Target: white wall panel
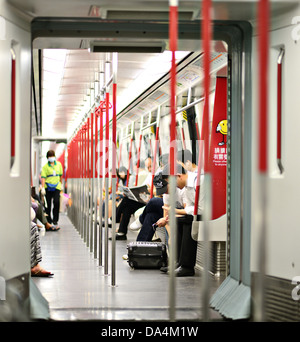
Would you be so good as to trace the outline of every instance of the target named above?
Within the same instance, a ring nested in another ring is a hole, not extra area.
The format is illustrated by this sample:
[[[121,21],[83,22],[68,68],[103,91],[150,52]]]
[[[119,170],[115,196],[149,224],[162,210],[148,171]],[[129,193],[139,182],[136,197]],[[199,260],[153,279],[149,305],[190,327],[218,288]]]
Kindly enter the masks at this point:
[[[31,53],[30,46],[30,33],[19,26],[13,24],[11,20],[15,17],[9,13],[9,9],[1,1],[0,14],[5,20],[5,39],[0,40],[0,64],[1,86],[0,96],[1,110],[0,140],[1,152],[1,166],[0,170],[1,188],[0,211],[1,220],[0,223],[0,271],[6,279],[13,278],[30,271],[30,245],[29,241],[30,231],[30,220],[29,216],[30,204],[30,127],[31,123],[30,102],[31,95],[30,88],[30,80],[31,64],[30,57]],[[11,111],[11,56],[10,49],[13,42],[16,53],[16,141],[16,155],[15,168],[12,172],[10,166]]]
[[[299,218],[300,190],[299,173],[300,165],[298,140],[300,123],[300,89],[299,85],[300,75],[299,61],[300,57],[300,40],[296,44],[292,37],[292,31],[296,26],[290,26],[271,32],[270,40],[271,46],[270,56],[269,101],[268,150],[269,148],[268,161],[269,170],[268,175],[267,208],[267,255],[266,274],[281,278],[290,279],[300,274],[300,266],[299,243],[300,239]],[[261,189],[259,187],[257,167],[258,115],[257,76],[258,70],[256,56],[253,61],[253,164],[252,231],[251,270],[256,272],[259,268],[258,263],[259,251],[258,247],[259,243],[258,227],[260,209],[258,200]],[[277,97],[276,93],[277,79],[277,58],[282,45],[285,49],[285,53],[283,65],[282,108],[282,155],[284,170],[283,175],[279,173],[276,162],[277,122]],[[257,39],[253,40],[254,56],[257,52]]]

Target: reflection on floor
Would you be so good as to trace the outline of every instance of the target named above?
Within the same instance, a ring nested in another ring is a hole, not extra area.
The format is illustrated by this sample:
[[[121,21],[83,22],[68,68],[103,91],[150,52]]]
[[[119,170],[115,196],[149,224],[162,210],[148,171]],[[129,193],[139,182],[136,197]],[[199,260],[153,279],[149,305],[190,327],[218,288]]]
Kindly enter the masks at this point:
[[[111,269],[110,265],[111,253],[111,240],[109,245],[108,275],[104,275],[104,266],[98,266],[98,259],[94,259],[92,254],[66,215],[60,214],[60,223],[61,229],[56,232],[47,232],[41,238],[43,260],[41,264],[44,268],[54,273],[54,278],[32,278],[36,285],[49,304],[50,310],[50,319],[55,320],[113,320],[164,321],[169,320],[169,276],[157,270],[135,270],[130,268],[127,262],[122,257],[126,252],[127,243],[136,239],[136,232],[128,232],[128,241],[116,241],[116,286],[111,286]],[[176,278],[176,320],[201,320],[202,315],[201,286],[201,271],[196,271],[195,277]],[[223,280],[212,276],[210,280],[211,295],[213,294]],[[217,312],[210,310],[210,319],[215,320],[222,319]]]

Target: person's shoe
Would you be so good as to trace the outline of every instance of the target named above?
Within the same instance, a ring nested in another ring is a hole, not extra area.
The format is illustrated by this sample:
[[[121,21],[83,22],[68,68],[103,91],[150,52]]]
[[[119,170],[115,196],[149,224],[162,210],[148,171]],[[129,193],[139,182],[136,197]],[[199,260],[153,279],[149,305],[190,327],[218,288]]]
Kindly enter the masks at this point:
[[[129,226],[130,230],[135,231],[139,230],[142,226],[142,224],[139,219],[138,217],[130,226],[130,228]]]
[[[194,269],[193,269],[188,268],[181,266],[176,269],[175,270],[175,276],[178,277],[194,276],[195,272]]]
[[[116,233],[116,238],[115,236],[116,240],[127,240],[127,235],[123,233]],[[112,237],[109,237],[109,240],[112,240]]]
[[[126,234],[118,233],[116,233],[116,240],[127,240],[127,238]]]
[[[46,231],[57,231],[61,228],[59,226],[51,225],[47,225],[46,227]]]
[[[164,273],[167,273],[169,269],[169,267],[168,266],[164,266],[160,268],[160,271]]]
[[[160,271],[164,273],[168,273],[169,271],[169,266],[164,266],[160,268]],[[178,268],[179,266],[177,262],[175,267]]]

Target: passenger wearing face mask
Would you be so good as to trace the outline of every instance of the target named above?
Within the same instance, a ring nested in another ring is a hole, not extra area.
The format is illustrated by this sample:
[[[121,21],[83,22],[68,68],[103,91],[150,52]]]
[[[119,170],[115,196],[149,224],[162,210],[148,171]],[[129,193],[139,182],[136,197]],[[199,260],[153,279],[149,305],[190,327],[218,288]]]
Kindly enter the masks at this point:
[[[54,150],[49,150],[46,155],[48,162],[43,166],[41,174],[42,188],[42,194],[46,196],[47,208],[46,206],[47,219],[50,224],[54,223],[53,224],[53,230],[58,230],[59,211],[60,205],[60,192],[62,188],[61,180],[62,180],[63,171],[61,163],[58,161],[56,161],[55,154]],[[52,207],[52,200],[53,202],[53,217],[51,211]]]

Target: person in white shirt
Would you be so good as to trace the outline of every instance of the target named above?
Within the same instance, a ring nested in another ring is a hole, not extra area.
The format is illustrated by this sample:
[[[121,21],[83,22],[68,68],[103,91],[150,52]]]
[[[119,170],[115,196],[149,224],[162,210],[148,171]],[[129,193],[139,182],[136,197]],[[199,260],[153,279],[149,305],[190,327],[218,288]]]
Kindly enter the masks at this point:
[[[191,232],[193,220],[195,197],[197,178],[197,172],[185,172],[183,168],[182,171],[177,169],[177,188],[184,190],[183,197],[184,208],[175,210],[177,217],[177,253],[178,267],[175,271],[175,275],[179,277],[192,276],[195,274],[194,269],[197,251],[197,241],[193,240],[191,236]],[[200,187],[200,192],[198,206],[198,212],[197,219],[201,221],[201,216],[203,212],[204,197],[203,176],[201,176]],[[168,221],[168,214],[169,208],[164,206],[166,216],[157,222],[158,226],[165,225]],[[162,268],[162,272],[167,272],[168,268]],[[180,166],[180,163],[176,164]]]

